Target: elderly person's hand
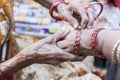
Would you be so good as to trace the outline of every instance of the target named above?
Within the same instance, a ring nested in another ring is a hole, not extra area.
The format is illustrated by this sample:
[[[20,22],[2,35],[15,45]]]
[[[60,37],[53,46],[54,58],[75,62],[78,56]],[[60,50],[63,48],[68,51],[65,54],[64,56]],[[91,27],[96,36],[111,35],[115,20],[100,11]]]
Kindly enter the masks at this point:
[[[81,58],[71,54],[67,52],[66,52],[60,48],[56,45],[56,42],[62,39],[66,36],[67,36],[67,33],[69,32],[63,31],[62,32],[58,32],[58,33],[41,40],[28,47],[21,52],[21,55],[24,55],[25,57],[31,59],[29,60],[33,62],[31,63],[44,63],[51,64],[55,65],[61,63],[61,62],[71,60],[69,61],[81,60]]]
[[[91,9],[87,9],[87,10],[79,3],[81,2],[75,2],[77,1],[67,4],[69,5],[64,4],[60,4],[58,7],[58,13],[62,19],[70,23],[71,25],[71,27],[72,25],[74,29],[77,29],[78,26],[82,26],[83,28],[90,27],[93,25],[95,17],[94,18],[93,10]]]
[[[41,40],[29,46],[24,49],[14,57],[13,58],[8,60],[9,61],[6,61],[1,64],[0,65],[0,69],[5,77],[7,77],[7,76],[12,74],[10,73],[14,73],[21,69],[34,63],[36,63],[51,64],[56,65],[62,62],[67,61],[79,61],[83,59],[82,57],[79,57],[64,51],[65,50],[63,50],[56,45],[56,42],[59,41],[59,40],[64,38],[69,32],[61,31],[63,32],[58,32],[58,33]]]
[[[89,56],[87,55],[92,55],[90,44],[90,37],[93,30],[89,30],[85,29],[86,30],[82,30],[80,44],[80,49],[78,50],[80,50],[78,54],[78,55]],[[76,30],[71,31],[68,35],[67,35],[65,39],[58,42],[57,43],[58,47],[59,47],[64,50],[64,51],[69,52],[73,54],[74,54],[73,49],[74,51],[74,45],[76,37],[75,34],[76,36]]]

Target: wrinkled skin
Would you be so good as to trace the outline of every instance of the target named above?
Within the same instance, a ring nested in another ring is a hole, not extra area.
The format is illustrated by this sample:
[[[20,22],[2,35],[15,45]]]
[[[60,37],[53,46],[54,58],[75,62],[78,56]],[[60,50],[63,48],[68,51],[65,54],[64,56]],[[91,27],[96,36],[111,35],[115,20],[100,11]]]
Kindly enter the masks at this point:
[[[81,2],[74,2],[70,3],[68,5],[64,4],[60,4],[58,7],[58,13],[62,19],[66,21],[71,24],[71,27],[72,25],[75,30],[76,28],[77,30],[78,26],[82,26],[82,28],[91,28],[94,22],[95,16],[94,18],[93,10],[89,8],[89,9],[86,10],[80,3]]]
[[[79,50],[80,50],[78,54],[78,55],[89,56],[87,55],[92,55],[92,53],[90,45],[90,40],[91,34],[93,30],[84,29],[84,31],[83,29],[80,35],[81,37],[80,43],[80,47]],[[59,47],[64,50],[64,51],[69,52],[73,54],[75,53],[73,53],[74,45],[76,37],[75,34],[76,36],[76,30],[74,30],[70,32],[65,38],[65,39],[58,42],[57,43],[58,47]]]
[[[21,55],[25,55],[27,59],[31,60],[33,64],[34,63],[43,63],[56,65],[60,63],[66,61],[70,61],[68,60],[73,61],[80,61],[84,59],[81,57],[76,56],[70,53],[66,52],[57,46],[56,43],[58,41],[61,39],[62,39],[70,32],[61,31],[63,32],[57,32],[59,33],[52,35],[54,36],[50,36],[37,42],[26,48],[21,52]]]

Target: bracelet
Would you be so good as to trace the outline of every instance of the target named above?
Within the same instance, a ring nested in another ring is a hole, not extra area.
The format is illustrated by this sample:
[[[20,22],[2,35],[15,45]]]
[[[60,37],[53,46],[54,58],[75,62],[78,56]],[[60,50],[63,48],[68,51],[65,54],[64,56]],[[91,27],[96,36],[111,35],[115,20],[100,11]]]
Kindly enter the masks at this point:
[[[50,16],[58,21],[63,21],[61,20],[63,19],[58,16],[54,16],[53,13],[54,9],[58,7],[59,4],[66,4],[67,5],[69,3],[65,3],[64,0],[60,1],[62,0],[59,0],[51,6],[49,10],[49,12]],[[98,14],[95,19],[97,19],[99,17],[103,10],[103,6],[102,3],[98,2],[95,2],[91,3],[89,5],[85,6],[86,11],[89,7],[90,8],[95,5],[99,5],[100,6],[100,10]]]
[[[98,57],[105,58],[105,55],[104,57],[103,53],[97,51],[96,40],[97,36],[100,31],[104,29],[105,28],[96,28],[98,29],[94,30],[91,36],[91,44],[90,45],[92,50]]]
[[[3,74],[1,70],[0,71],[0,80],[13,80],[13,76],[7,77],[9,78],[4,78],[2,74]]]
[[[114,46],[112,50],[112,57],[111,55],[112,59],[113,60],[117,62],[120,63],[120,40],[118,40]],[[116,57],[116,58],[115,59],[115,57]]]
[[[58,7],[58,5],[63,4],[68,4],[63,1],[60,2],[57,2],[55,3],[50,7],[49,12],[50,16],[58,21],[62,21],[62,19],[58,16],[54,16],[53,13],[54,9]]]
[[[73,50],[75,55],[78,55],[79,53],[80,44],[81,36],[80,36],[82,32],[82,28],[80,26],[77,30],[76,35],[76,37],[74,45],[74,49]]]

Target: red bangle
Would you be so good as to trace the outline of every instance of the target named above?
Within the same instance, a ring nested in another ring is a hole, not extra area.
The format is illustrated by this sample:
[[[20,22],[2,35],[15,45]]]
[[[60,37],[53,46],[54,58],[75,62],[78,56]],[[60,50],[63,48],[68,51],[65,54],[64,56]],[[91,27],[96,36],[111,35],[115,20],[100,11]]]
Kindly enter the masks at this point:
[[[103,10],[103,4],[99,2],[93,2],[91,3],[85,7],[86,11],[89,7],[90,8],[93,6],[98,4],[100,6],[100,10],[97,16],[95,17],[98,18],[99,17]]]
[[[92,51],[99,57],[104,58],[106,57],[102,54],[104,53],[102,53],[97,50],[96,41],[97,36],[100,31],[104,29],[105,28],[96,28],[98,29],[94,30],[91,36],[91,45],[90,43]]]
[[[80,37],[82,30],[82,28],[80,26],[77,30],[76,35],[76,37],[74,45],[74,50],[73,50],[75,55],[78,55],[79,53],[80,45],[81,35]]]
[[[62,21],[62,19],[58,16],[54,16],[53,13],[54,9],[58,7],[59,4],[68,4],[63,1],[60,2],[57,2],[52,5],[49,10],[50,16],[58,21]]]
[[[59,2],[54,3],[50,8],[49,10],[50,16],[58,21],[62,21],[62,19],[58,16],[54,16],[53,13],[54,9],[58,7],[59,4],[69,4],[67,3],[66,3],[62,0],[63,1],[59,0],[57,1]],[[103,10],[103,6],[102,3],[98,2],[94,2],[92,3],[91,3],[85,7],[86,11],[89,7],[90,8],[95,5],[100,5],[100,10],[98,14],[95,19],[97,19],[99,17]]]

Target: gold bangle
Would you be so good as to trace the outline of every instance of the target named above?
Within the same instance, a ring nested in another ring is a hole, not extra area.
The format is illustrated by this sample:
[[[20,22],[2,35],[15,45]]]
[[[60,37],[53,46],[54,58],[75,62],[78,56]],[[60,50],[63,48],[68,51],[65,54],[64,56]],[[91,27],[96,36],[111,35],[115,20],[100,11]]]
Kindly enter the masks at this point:
[[[120,63],[120,42],[117,47],[116,55],[117,57],[117,62]]]
[[[115,59],[115,54],[117,51],[117,47],[119,46],[120,40],[118,40],[114,46],[112,52],[112,57],[111,55],[112,59],[112,60],[117,61],[116,57]]]

